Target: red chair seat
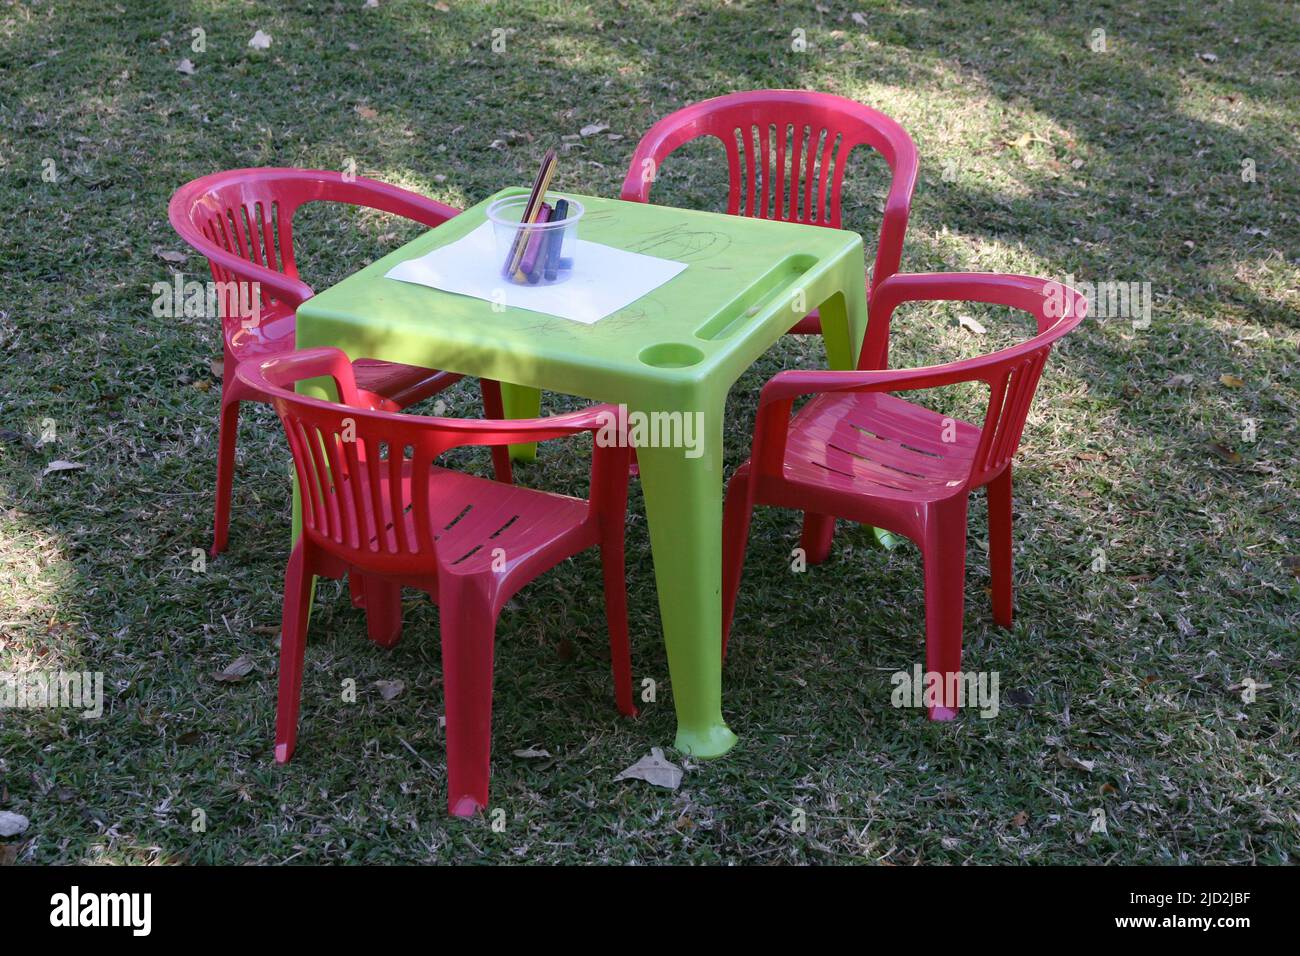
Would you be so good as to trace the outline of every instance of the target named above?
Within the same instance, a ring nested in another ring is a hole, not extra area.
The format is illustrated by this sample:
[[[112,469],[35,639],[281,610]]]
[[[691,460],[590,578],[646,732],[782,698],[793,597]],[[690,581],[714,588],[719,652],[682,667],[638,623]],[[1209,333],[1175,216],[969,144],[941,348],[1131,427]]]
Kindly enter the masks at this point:
[[[595,525],[586,521],[589,509],[587,500],[503,483],[432,465],[428,473],[431,531],[447,569],[464,574],[497,573],[505,585],[517,567],[526,567],[533,576],[597,542]],[[384,540],[381,546],[378,530],[368,526],[368,550],[392,552],[399,548],[388,502],[395,500],[413,501],[410,488],[412,463],[408,460],[402,464],[402,490],[399,497],[390,493],[386,462],[381,466],[377,494],[365,469],[358,476],[363,495],[384,505]],[[402,514],[407,542],[418,541],[414,512],[409,508]],[[535,561],[544,552],[554,559]],[[355,539],[347,544],[357,547]]]
[[[362,358],[353,363],[357,387],[383,400],[379,404],[387,410],[395,411],[435,394],[461,378],[459,374],[416,366]]]
[[[784,462],[784,479],[798,485],[843,492],[852,496],[870,495],[921,501],[948,497],[967,481],[981,431],[963,420],[949,419],[927,408],[884,393],[822,394],[809,401],[791,421]],[[945,429],[950,431],[955,441],[943,442]]]
[[[224,332],[228,351],[236,362],[277,354],[294,349],[296,323],[294,306],[282,303],[273,303],[262,308],[256,324],[243,325],[238,319],[224,319]]]
[[[427,368],[366,358],[361,358],[353,363],[358,388],[380,399],[387,410],[396,410],[436,393],[462,376]],[[274,303],[260,311],[258,324],[246,326],[236,320],[227,320],[225,331],[227,348],[235,363],[268,357],[295,349],[296,308],[280,303]]]

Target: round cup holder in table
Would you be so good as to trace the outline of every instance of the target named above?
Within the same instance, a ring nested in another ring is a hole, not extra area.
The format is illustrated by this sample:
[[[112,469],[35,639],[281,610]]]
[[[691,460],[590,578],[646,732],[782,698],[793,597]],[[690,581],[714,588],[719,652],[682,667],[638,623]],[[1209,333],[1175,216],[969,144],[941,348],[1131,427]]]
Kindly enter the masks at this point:
[[[704,353],[697,347],[685,343],[666,342],[647,347],[640,352],[638,358],[645,365],[660,368],[683,368],[693,366],[704,359]]]

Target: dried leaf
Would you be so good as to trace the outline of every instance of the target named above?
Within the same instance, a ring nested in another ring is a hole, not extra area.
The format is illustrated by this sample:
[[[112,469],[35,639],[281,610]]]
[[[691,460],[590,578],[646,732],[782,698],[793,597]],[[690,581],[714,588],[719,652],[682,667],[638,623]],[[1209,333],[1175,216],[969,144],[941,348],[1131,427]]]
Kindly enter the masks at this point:
[[[605,131],[611,128],[606,124],[597,123],[586,125],[580,129],[580,135],[584,137],[588,137]]]
[[[1095,761],[1087,761],[1079,759],[1068,754],[1062,750],[1058,750],[1056,755],[1058,763],[1065,768],[1082,770],[1086,772],[1092,772],[1095,766]]]
[[[0,844],[0,866],[10,866],[16,864],[19,847],[19,844]]]
[[[354,107],[356,113],[365,119],[375,119],[378,115],[378,111],[368,105],[359,104]]]
[[[194,75],[195,69],[193,62],[188,58],[182,58],[176,66],[176,72],[186,75]]]
[[[0,811],[0,837],[10,837],[23,833],[28,827],[30,821],[25,816],[9,811]]]
[[[272,37],[260,29],[258,29],[250,40],[248,46],[255,49],[268,49],[272,42]]]
[[[514,756],[527,759],[534,758],[548,758],[552,755],[544,749],[529,747],[512,751]]]
[[[1240,453],[1231,449],[1219,442],[1206,442],[1206,448],[1217,457],[1226,463],[1233,465],[1240,464],[1242,460]]]
[[[449,5],[443,2],[439,2],[434,4],[434,9],[439,12],[445,13],[450,11]]]
[[[379,680],[374,682],[373,686],[377,688],[382,698],[387,701],[395,698],[403,692],[405,687],[404,682],[400,680]]]
[[[1021,150],[1026,149],[1031,142],[1039,142],[1050,145],[1050,140],[1046,138],[1030,132],[1025,132],[1014,140],[1004,140],[1002,144]]]
[[[175,264],[182,264],[186,262],[189,256],[186,253],[174,251],[168,251],[157,248],[153,250],[159,258],[167,262]]]
[[[246,655],[242,655],[226,666],[224,670],[212,674],[213,679],[219,682],[235,683],[240,681],[253,670],[254,664],[252,659]]]
[[[615,781],[627,779],[640,779],[657,786],[676,790],[680,784],[683,774],[681,768],[666,760],[661,749],[653,746],[650,754],[641,758],[638,762],[622,771],[615,777]]]
[[[1012,826],[1019,828],[1026,826],[1029,816],[1026,812],[1022,810],[1014,815],[1011,820]]]
[[[958,320],[959,326],[979,335],[986,334],[987,330],[984,326],[971,316],[965,315],[959,315]]]
[[[1282,559],[1282,566],[1290,572],[1293,576],[1300,577],[1300,556],[1287,556]]]
[[[1193,375],[1189,374],[1176,374],[1171,376],[1163,383],[1165,388],[1180,388],[1190,386],[1195,380]]]
[[[1245,384],[1244,379],[1232,373],[1224,373],[1219,378],[1220,383],[1229,388],[1242,388]]]
[[[40,475],[43,478],[53,473],[77,470],[82,470],[85,468],[84,464],[63,460],[55,460],[47,465]]]

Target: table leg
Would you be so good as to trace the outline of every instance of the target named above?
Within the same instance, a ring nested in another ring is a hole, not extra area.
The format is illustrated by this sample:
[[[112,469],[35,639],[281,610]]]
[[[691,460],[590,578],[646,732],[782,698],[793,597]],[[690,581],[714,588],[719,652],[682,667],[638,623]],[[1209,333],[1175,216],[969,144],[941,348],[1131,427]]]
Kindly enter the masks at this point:
[[[505,418],[535,418],[539,416],[541,395],[540,389],[500,382]],[[518,461],[531,461],[536,459],[536,443],[510,445],[511,459]]]
[[[724,722],[721,711],[721,530],[722,508],[722,408],[701,412],[703,427],[696,430],[702,454],[690,459],[682,447],[638,447],[637,453],[646,508],[666,650],[678,725],[675,748],[698,758],[720,757],[732,747],[737,739]]]
[[[819,307],[824,344],[827,354],[828,368],[846,370],[854,368],[865,329],[865,292],[862,303],[863,316],[860,323],[854,315],[855,322],[850,323],[850,311],[844,293],[838,292]]]
[[[827,355],[828,368],[841,370],[853,368],[857,351],[849,324],[845,297],[842,292],[838,292],[819,307],[824,345]],[[807,564],[814,565],[822,563],[829,557],[832,545],[835,523],[835,516],[805,511],[800,542]],[[856,341],[860,345],[861,337],[860,333]]]

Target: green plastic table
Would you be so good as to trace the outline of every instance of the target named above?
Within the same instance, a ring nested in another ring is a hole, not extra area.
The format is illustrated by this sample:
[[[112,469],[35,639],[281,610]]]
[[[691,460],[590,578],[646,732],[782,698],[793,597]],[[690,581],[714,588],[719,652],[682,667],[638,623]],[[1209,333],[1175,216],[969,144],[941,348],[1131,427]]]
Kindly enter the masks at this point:
[[[867,323],[863,243],[857,234],[829,228],[708,213],[577,195],[586,208],[578,238],[689,263],[675,279],[591,326],[385,277],[392,267],[466,235],[485,221],[485,209],[493,200],[522,190],[506,189],[303,303],[297,311],[297,347],[335,346],[348,354],[436,368],[509,382],[505,408],[511,418],[537,415],[541,388],[625,406],[631,412],[701,412],[702,438],[699,457],[688,457],[681,447],[637,448],[677,723],[676,748],[695,757],[719,757],[736,743],[721,709],[721,540],[724,406],[733,382],[807,311],[819,306],[828,359],[832,368],[853,368]],[[334,397],[316,381],[301,390],[326,398]]]

